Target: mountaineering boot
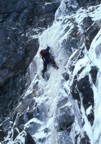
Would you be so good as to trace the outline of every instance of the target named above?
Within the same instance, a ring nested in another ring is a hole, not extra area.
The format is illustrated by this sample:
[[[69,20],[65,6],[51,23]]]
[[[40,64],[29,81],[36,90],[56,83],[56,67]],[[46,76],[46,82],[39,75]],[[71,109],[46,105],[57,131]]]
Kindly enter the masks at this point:
[[[55,67],[58,71],[59,68],[55,63]]]
[[[53,63],[53,67],[58,70],[59,68],[56,63]]]
[[[42,77],[45,78],[44,72],[43,74],[42,72]]]
[[[50,79],[49,78],[49,74],[45,72],[42,70],[41,73],[42,73],[42,77],[46,80]]]
[[[52,58],[51,62],[52,66],[56,69],[60,69],[59,68],[54,60]]]

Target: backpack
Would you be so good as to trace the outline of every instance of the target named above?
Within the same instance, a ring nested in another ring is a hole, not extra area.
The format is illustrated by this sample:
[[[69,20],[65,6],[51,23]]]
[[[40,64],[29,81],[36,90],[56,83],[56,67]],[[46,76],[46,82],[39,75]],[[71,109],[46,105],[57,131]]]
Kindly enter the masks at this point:
[[[46,51],[49,52],[50,48],[51,47],[47,46]]]
[[[46,56],[47,55],[47,51],[44,49],[40,51],[40,55],[42,56]]]

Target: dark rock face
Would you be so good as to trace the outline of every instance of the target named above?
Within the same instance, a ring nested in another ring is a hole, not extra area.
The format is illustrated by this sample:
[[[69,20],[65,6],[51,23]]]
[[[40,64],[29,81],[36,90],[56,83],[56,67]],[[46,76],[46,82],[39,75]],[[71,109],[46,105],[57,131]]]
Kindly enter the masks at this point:
[[[76,75],[75,75],[72,86],[71,87],[71,93],[74,99],[78,100],[79,103],[80,101],[79,90],[78,89],[77,82],[78,84],[77,76],[78,75],[83,71],[84,67],[83,67],[78,71],[77,75]]]
[[[80,6],[84,6],[91,5],[99,4],[101,1],[99,0],[93,1],[95,0],[81,0],[83,1],[78,0],[77,1]]]
[[[71,93],[74,99],[78,100],[79,102],[80,100],[80,98],[77,86],[77,76],[75,76],[71,89]]]
[[[77,85],[79,90],[82,94],[83,98],[83,104],[86,110],[90,105],[94,106],[94,96],[93,91],[90,84],[89,80],[89,76],[87,74],[86,76],[79,81],[78,81]]]
[[[56,10],[59,4],[58,2],[51,2],[50,4],[44,5],[46,1],[44,0],[37,0],[39,1],[35,0],[12,0],[9,2],[6,0],[1,0],[0,5],[0,11],[1,17],[0,21],[5,24],[7,24],[7,23],[11,26],[17,26],[23,29],[23,28],[26,29],[30,26],[32,25],[35,27],[39,22],[40,21],[40,17],[42,17],[43,13],[47,15],[48,17],[47,13],[54,13]],[[52,15],[51,15],[52,17],[54,16]],[[50,22],[52,22],[51,20]],[[35,25],[33,25],[34,23]]]
[[[83,20],[83,26],[82,26],[84,30],[85,30],[90,27],[93,23],[92,19],[90,18],[92,17],[87,16],[89,17],[85,17]]]
[[[78,71],[77,75],[75,75],[73,83],[71,87],[71,93],[74,99],[78,101],[78,105],[80,109],[81,107],[81,102],[82,104],[80,97],[81,95],[83,102],[83,106],[84,104],[85,111],[91,107],[92,107],[90,112],[87,116],[88,120],[89,121],[91,125],[93,125],[94,119],[94,113],[93,109],[94,105],[94,97],[93,90],[90,83],[89,78],[89,76],[87,75],[83,78],[79,80],[78,81],[78,76],[84,69],[84,67],[83,67]],[[93,83],[95,84],[98,70],[96,67],[91,67],[90,73],[92,78]]]
[[[89,121],[91,125],[93,125],[94,119],[94,113],[93,108],[90,113],[87,115],[88,121]]]
[[[50,2],[45,4],[45,2],[47,2],[46,0],[40,1],[42,0],[38,0],[41,2],[36,1],[38,2],[35,2],[35,6],[37,6],[35,10],[35,15],[34,13],[35,16],[32,22],[32,25],[35,27],[42,27],[40,28],[46,27],[51,24],[54,19],[54,14],[57,9],[59,5],[59,2],[54,1],[50,0],[52,1],[47,1]]]
[[[30,2],[32,1],[27,0],[23,1],[25,0],[12,0],[9,2],[6,0],[2,1],[4,0],[1,0],[0,11],[1,15],[2,13],[1,22],[5,24],[5,25],[7,24],[11,26],[15,26],[14,27],[18,26],[22,28],[26,28],[26,26],[28,26],[31,20],[33,13],[34,15],[33,6],[34,3]],[[31,14],[32,12],[32,15]]]
[[[96,81],[98,71],[98,68],[96,66],[92,66],[90,72],[92,79],[92,80],[95,85]]]
[[[88,16],[89,17],[85,17],[82,22],[82,27],[84,32],[84,36],[85,44],[88,51],[90,48],[91,43],[94,37],[95,37],[99,30],[100,29],[98,25],[92,21],[94,20],[90,19],[92,18]]]
[[[11,112],[11,111],[17,104],[19,100],[19,96],[22,94],[25,87],[26,79],[25,80],[25,75],[23,74],[19,74],[18,76],[14,76],[14,77],[8,79],[8,80],[4,85],[4,86],[0,88],[0,116],[4,115],[3,116],[4,116]],[[1,122],[2,118],[1,116],[0,120]]]
[[[91,25],[90,28],[89,26],[87,31],[85,31],[86,36],[85,34],[85,45],[86,43],[87,50],[89,50],[91,43],[93,39],[96,35],[98,32],[100,28],[95,24],[93,25]]]
[[[38,47],[38,41],[39,40],[35,39],[32,41],[27,42],[28,40],[25,35],[22,36],[23,33],[19,33],[21,32],[17,30],[13,30],[10,28],[5,27],[1,26],[0,29],[1,32],[0,33],[1,42],[0,43],[0,52],[1,50],[0,57],[0,86],[3,86],[7,80],[15,75],[17,75],[22,72],[24,72],[25,68],[28,67],[29,64],[35,55],[37,51]]]
[[[28,29],[30,25],[33,25],[34,27],[38,27],[38,23],[40,23],[40,19],[42,21],[44,21],[42,17],[46,18],[45,16],[46,14],[48,18],[50,13],[54,14],[59,4],[60,3],[55,2],[49,3],[51,4],[44,5],[45,2],[43,1],[37,1],[31,0],[33,1],[25,0],[13,0],[9,2],[6,0],[1,0],[0,5],[0,12],[1,16],[0,27],[0,52],[1,50],[0,57],[0,86],[2,86],[8,78],[13,76],[14,74],[14,70],[17,74],[18,73],[18,69],[22,70],[21,67],[21,66],[25,66],[25,68],[28,66],[32,59],[35,55],[37,51],[38,47],[38,43],[37,39],[34,39],[31,41],[30,42],[26,36],[27,29]],[[40,27],[44,27],[47,25],[43,25]],[[37,16],[37,20],[36,18]]]
[[[14,132],[13,136],[13,140],[16,138],[19,133],[18,132],[17,128],[15,128],[13,134]]]
[[[1,125],[0,128],[0,141],[2,141],[4,137],[4,135],[3,130]]]
[[[72,106],[68,106],[67,104],[68,102],[68,98],[64,96],[61,97],[61,94],[60,95],[61,98],[59,99],[57,105],[57,109],[55,121],[55,125],[57,132],[61,134],[62,133],[66,135],[68,135],[68,134],[70,131],[73,123],[75,119],[74,114],[72,110]],[[61,140],[62,142],[62,137]]]
[[[58,139],[58,144],[73,144],[71,137],[69,136],[67,131],[66,130],[64,131],[59,132],[59,139],[58,137],[59,141]]]
[[[81,144],[90,144],[90,142],[89,138],[86,133],[85,133],[83,138],[81,138],[80,143]]]
[[[36,144],[34,140],[31,135],[27,132],[27,134],[25,140],[25,144]]]
[[[68,81],[69,79],[69,74],[66,72],[65,71],[62,75],[65,80]]]
[[[78,28],[76,23],[73,23],[73,20],[68,21],[72,24],[73,24],[73,28],[70,33],[69,37],[66,38],[68,39],[64,39],[62,43],[62,45],[66,50],[67,55],[70,56],[72,54],[73,50],[78,49],[78,43],[80,42],[80,38],[77,36]],[[65,30],[65,32],[68,32],[70,28],[70,26],[67,26]],[[64,22],[65,24],[65,21]]]
[[[18,99],[24,91],[26,82],[26,70],[33,58],[35,56],[39,46],[38,43],[38,39],[36,38],[31,39],[29,38],[27,33],[31,27],[35,28],[38,27],[45,28],[48,26],[47,25],[51,24],[53,19],[54,19],[54,14],[57,8],[58,8],[59,2],[52,2],[46,5],[45,4],[46,0],[10,0],[12,1],[5,0],[1,0],[0,3],[0,116],[1,116],[0,120],[2,120],[2,114],[3,116],[9,113],[13,107],[14,104],[17,104]],[[35,34],[34,32],[33,35]]]

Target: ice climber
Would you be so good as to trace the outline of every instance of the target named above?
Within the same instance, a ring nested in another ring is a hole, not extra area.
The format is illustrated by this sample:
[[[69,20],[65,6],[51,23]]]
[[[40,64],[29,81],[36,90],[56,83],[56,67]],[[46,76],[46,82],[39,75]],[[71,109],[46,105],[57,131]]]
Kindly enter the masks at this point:
[[[40,52],[40,54],[43,60],[43,64],[42,77],[45,78],[45,74],[47,70],[47,66],[50,65],[51,65],[55,68],[58,69],[58,67],[55,61],[54,60],[53,56],[52,55],[49,51],[50,51],[50,49],[49,45],[46,49],[42,49]]]

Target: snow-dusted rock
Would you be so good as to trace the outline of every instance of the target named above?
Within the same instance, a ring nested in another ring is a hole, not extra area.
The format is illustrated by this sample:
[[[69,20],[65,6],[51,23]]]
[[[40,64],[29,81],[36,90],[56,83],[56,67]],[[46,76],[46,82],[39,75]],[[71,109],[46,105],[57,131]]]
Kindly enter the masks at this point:
[[[74,121],[74,116],[73,112],[72,112],[70,107],[66,106],[61,106],[63,107],[58,108],[58,110],[56,114],[56,118],[55,122],[56,120],[56,125],[55,123],[57,131],[60,132],[65,130],[70,131],[72,125]]]
[[[27,143],[46,144],[101,144],[101,128],[100,130],[101,124],[101,57],[100,53],[101,35],[101,31],[99,27],[101,16],[101,5],[97,6],[83,8],[79,8],[76,1],[68,0],[62,0],[60,5],[55,15],[55,19],[52,25],[45,30],[41,35],[37,29],[30,29],[28,35],[31,40],[37,35],[39,39],[39,48],[37,53],[35,57],[28,70],[30,77],[29,83],[30,85],[23,94],[19,100],[19,104],[17,104],[15,108],[14,106],[11,114],[5,119],[1,125],[1,129],[4,135],[4,141],[1,134],[1,139],[3,143],[10,144],[23,144]],[[43,66],[42,60],[40,57],[40,50],[47,47],[48,44],[51,48],[51,51],[57,64],[59,67],[58,71],[51,66],[51,64],[48,68],[46,73],[48,74],[49,78],[48,80],[42,78],[41,73]],[[53,9],[54,5],[51,9],[49,1],[47,2],[44,7],[47,11]],[[34,19],[37,20],[38,16]]]

